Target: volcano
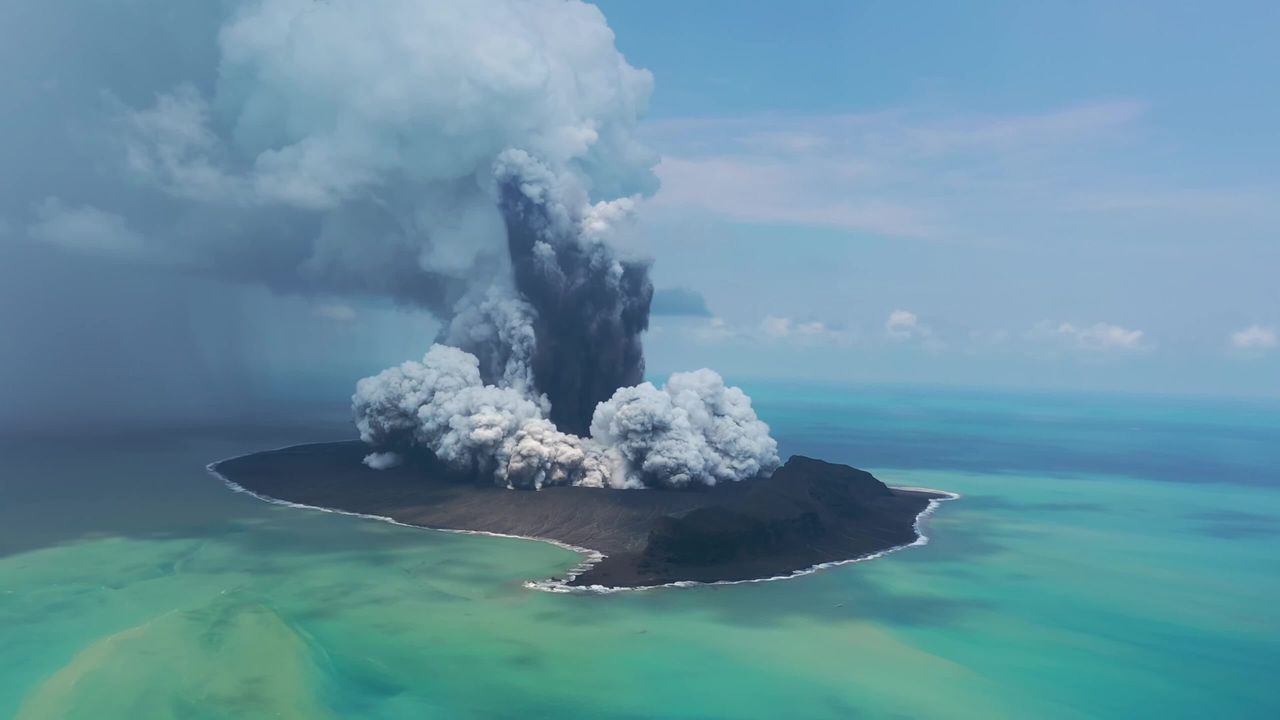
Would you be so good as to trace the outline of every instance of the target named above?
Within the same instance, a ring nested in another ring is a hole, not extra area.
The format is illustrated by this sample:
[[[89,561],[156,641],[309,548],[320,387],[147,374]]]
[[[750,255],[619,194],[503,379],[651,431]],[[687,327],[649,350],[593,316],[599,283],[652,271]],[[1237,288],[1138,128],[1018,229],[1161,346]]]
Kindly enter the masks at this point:
[[[955,496],[932,491],[889,487],[864,470],[796,455],[768,476],[711,486],[637,490],[555,485],[536,491],[509,490],[495,485],[487,478],[458,472],[426,451],[416,452],[397,467],[374,471],[362,463],[368,446],[353,441],[304,445],[243,456],[213,464],[209,469],[234,486],[269,500],[369,516],[425,528],[499,534],[551,541],[588,553],[589,559],[569,575],[534,584],[550,588],[639,588],[686,582],[702,583],[759,580],[794,575],[826,564],[855,561],[921,541],[917,520],[939,502]]]

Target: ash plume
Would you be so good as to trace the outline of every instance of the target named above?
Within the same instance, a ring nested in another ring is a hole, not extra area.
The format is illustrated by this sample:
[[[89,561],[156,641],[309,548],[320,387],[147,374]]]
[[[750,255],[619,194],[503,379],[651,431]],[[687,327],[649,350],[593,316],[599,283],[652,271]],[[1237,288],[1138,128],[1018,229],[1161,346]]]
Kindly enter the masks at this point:
[[[501,173],[503,206],[516,289],[534,308],[533,326],[536,338],[532,370],[537,387],[547,396],[551,407],[550,419],[561,428],[580,435],[587,433],[596,404],[610,397],[617,388],[641,382],[644,375],[644,360],[640,334],[647,329],[653,288],[648,275],[649,261],[619,258],[601,237],[590,237],[610,227],[609,216],[630,213],[630,204],[626,199],[592,206],[585,217],[566,223],[549,213],[544,200],[549,189],[506,167]]]
[[[662,389],[645,383],[643,345],[653,294],[649,259],[624,248],[638,201],[657,190],[656,155],[637,139],[637,126],[653,89],[652,75],[627,63],[599,9],[577,0],[224,0],[187,9],[163,0],[137,0],[111,10],[124,35],[90,32],[78,37],[85,65],[61,70],[68,83],[44,88],[62,114],[82,119],[72,139],[31,135],[30,146],[74,148],[74,160],[43,164],[32,182],[0,192],[0,217],[26,218],[25,240],[271,288],[289,294],[380,297],[431,311],[442,327],[427,355],[360,382],[352,401],[357,427],[370,446],[369,467],[388,467],[412,447],[426,447],[448,463],[513,488],[568,484],[620,487],[714,484],[768,472],[777,462],[776,447],[745,396],[709,371],[674,376]],[[19,0],[60,19],[68,13],[56,4]],[[122,52],[129,55],[116,71],[109,66]],[[107,79],[75,86],[76,77]]]
[[[539,184],[546,220],[561,240],[575,233],[562,224],[595,203],[648,194],[656,189],[655,155],[635,138],[635,128],[653,87],[651,75],[625,62],[599,9],[573,0],[488,0],[433,2],[423,0],[227,0],[219,23],[174,28],[174,34],[208,34],[204,71],[130,101],[107,92],[107,116],[97,133],[111,141],[105,153],[124,170],[130,184],[103,188],[86,206],[114,211],[139,239],[137,254],[144,259],[300,294],[381,296],[429,310],[443,321],[498,292],[515,299],[507,230],[511,214],[502,202],[505,184]],[[140,15],[181,16],[160,0],[138,0]],[[151,213],[125,212],[144,203]]]

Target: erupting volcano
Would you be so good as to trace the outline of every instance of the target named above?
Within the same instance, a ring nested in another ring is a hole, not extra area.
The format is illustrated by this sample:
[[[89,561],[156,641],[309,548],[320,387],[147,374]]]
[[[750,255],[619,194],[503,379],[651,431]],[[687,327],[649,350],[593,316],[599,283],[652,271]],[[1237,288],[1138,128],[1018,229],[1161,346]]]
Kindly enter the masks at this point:
[[[777,445],[745,394],[708,369],[673,374],[661,387],[646,382],[643,345],[653,294],[650,257],[638,249],[634,216],[657,187],[656,158],[636,132],[654,83],[649,72],[628,65],[597,8],[565,0],[498,0],[442,5],[414,1],[262,0],[243,4],[226,19],[217,37],[217,64],[138,108],[119,103],[117,128],[134,190],[154,213],[131,235],[134,255],[292,294],[385,298],[432,313],[442,328],[421,357],[357,382],[352,402],[362,462],[348,463],[353,449],[286,453],[307,468],[284,487],[261,471],[295,472],[274,456],[221,463],[218,470],[269,496],[298,500],[343,477],[343,492],[327,496],[333,508],[365,507],[370,493],[393,492],[405,502],[436,503],[422,524],[600,543],[619,556],[640,553],[629,569],[612,571],[620,582],[650,584],[690,574],[667,564],[711,563],[696,576],[717,579],[842,559],[915,539],[910,520],[929,503],[854,474],[803,469],[780,473]],[[825,542],[894,498],[904,501],[894,529],[873,542]],[[818,487],[870,481],[872,494]],[[379,494],[380,515],[397,516],[403,509]],[[784,480],[797,485],[775,502],[766,499]],[[578,488],[603,495],[528,493]],[[585,532],[607,521],[619,524],[617,532]],[[827,550],[793,553],[798,545]]]

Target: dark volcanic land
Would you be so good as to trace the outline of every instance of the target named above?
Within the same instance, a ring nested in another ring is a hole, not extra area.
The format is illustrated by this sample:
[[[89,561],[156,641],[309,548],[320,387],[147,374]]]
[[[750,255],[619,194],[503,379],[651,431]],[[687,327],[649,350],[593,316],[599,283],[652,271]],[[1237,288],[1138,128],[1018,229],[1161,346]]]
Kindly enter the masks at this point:
[[[675,490],[621,490],[556,486],[535,492],[504,489],[448,470],[431,455],[420,455],[397,467],[375,472],[360,462],[369,448],[357,441],[298,446],[239,457],[209,466],[218,475],[258,495],[301,504],[389,518],[407,524],[429,528],[480,531],[553,540],[602,553],[607,557],[565,583],[572,586],[643,587],[682,581],[708,582],[758,579],[790,574],[819,564],[854,559],[916,541],[915,519],[941,494],[889,488],[867,472],[796,455],[770,477],[706,488]]]

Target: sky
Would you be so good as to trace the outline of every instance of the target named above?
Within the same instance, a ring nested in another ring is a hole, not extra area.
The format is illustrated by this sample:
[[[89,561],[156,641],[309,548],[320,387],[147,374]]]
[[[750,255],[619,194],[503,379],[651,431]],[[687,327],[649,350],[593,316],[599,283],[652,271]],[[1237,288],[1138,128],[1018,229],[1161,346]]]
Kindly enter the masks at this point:
[[[733,374],[782,374],[846,380],[1261,396],[1280,394],[1280,162],[1280,97],[1274,90],[1280,59],[1274,40],[1280,9],[1273,3],[1001,3],[942,4],[817,2],[779,4],[602,2],[626,57],[658,78],[647,130],[663,158],[657,170],[663,184],[645,216],[660,285],[695,288],[705,297],[710,316],[660,320],[650,347],[652,364],[675,367],[697,356]]]
[[[639,204],[638,244],[655,259],[656,315],[646,341],[651,376],[710,365],[733,381],[772,379],[849,383],[899,383],[1263,397],[1280,397],[1280,93],[1280,53],[1274,42],[1280,7],[1272,3],[981,2],[961,5],[876,2],[616,2],[598,3],[628,63],[653,73],[653,90],[638,133],[657,152],[659,188]],[[63,5],[17,0],[0,9],[0,377],[0,424],[7,426],[152,415],[193,415],[301,399],[344,398],[355,378],[423,353],[439,326],[429,315],[380,299],[292,292],[120,259],[146,241],[124,218],[136,216],[138,199],[101,156],[60,150],[95,147],[93,116],[121,107],[142,107],[178,83],[211,84],[217,4],[168,5],[148,16],[90,0]]]

